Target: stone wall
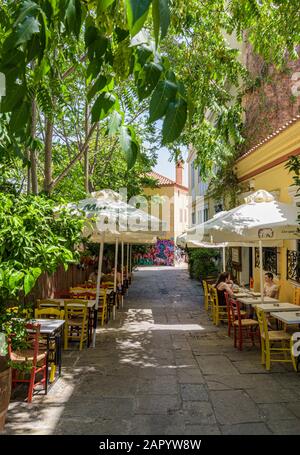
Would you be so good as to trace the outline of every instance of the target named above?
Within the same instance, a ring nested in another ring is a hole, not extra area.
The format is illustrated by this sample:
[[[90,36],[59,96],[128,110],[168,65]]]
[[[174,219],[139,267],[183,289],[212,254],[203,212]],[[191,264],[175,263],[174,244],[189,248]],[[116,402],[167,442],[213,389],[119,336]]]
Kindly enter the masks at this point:
[[[295,117],[300,111],[300,59],[295,61],[289,61],[283,70],[279,71],[274,66],[266,64],[262,59],[253,53],[250,44],[246,50],[246,65],[256,83],[253,87],[249,89],[243,99],[243,106],[245,110],[245,121],[244,136],[246,139],[241,152],[245,152],[257,144],[267,136]],[[293,95],[293,86],[295,89],[296,81],[292,79],[293,74],[298,79],[298,96]]]

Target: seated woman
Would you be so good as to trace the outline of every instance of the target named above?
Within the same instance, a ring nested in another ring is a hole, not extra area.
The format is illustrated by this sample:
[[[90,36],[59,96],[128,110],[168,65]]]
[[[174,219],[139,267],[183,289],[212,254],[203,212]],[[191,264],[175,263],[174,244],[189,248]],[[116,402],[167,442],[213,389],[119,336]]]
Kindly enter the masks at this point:
[[[233,289],[233,282],[230,278],[230,273],[228,272],[224,272],[219,275],[217,282],[214,285],[217,290],[218,296],[218,301],[220,306],[226,306],[225,292],[227,292],[231,298],[232,297],[234,296]]]
[[[279,291],[279,287],[275,284],[273,280],[274,278],[273,274],[271,272],[267,272],[266,274],[265,272],[265,279],[264,292],[264,296],[265,296],[277,299],[278,297]]]
[[[94,284],[96,284],[97,280],[98,268],[99,267],[95,266],[93,271],[89,276],[88,281]]]

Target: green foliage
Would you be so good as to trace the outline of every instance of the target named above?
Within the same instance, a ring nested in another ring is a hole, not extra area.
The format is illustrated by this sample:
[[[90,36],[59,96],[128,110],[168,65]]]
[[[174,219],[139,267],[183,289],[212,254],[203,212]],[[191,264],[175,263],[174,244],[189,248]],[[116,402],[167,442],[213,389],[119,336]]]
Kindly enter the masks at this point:
[[[67,265],[76,259],[78,255],[73,247],[80,242],[83,220],[72,217],[67,211],[63,210],[58,213],[54,213],[55,203],[42,197],[22,196],[0,193],[0,299],[5,299],[11,297],[17,298],[22,295],[26,295],[30,292],[41,273],[46,271],[50,273],[54,272],[59,264]]]
[[[298,156],[291,156],[288,161],[285,167],[289,170],[289,172],[293,173],[293,178],[294,184],[297,188],[297,195],[300,194],[300,157]],[[300,213],[298,213],[298,219],[300,225]]]
[[[234,162],[234,158],[224,162],[223,165],[219,166],[215,174],[211,177],[208,188],[208,194],[216,201],[222,201],[224,209],[229,210],[237,206],[238,204],[238,197],[241,190],[239,182],[234,170],[235,163]]]
[[[190,277],[195,279],[200,280],[204,279],[210,276],[216,276],[219,270],[218,265],[218,261],[220,258],[220,254],[219,250],[201,248],[199,249],[188,249],[189,265],[189,269]]]

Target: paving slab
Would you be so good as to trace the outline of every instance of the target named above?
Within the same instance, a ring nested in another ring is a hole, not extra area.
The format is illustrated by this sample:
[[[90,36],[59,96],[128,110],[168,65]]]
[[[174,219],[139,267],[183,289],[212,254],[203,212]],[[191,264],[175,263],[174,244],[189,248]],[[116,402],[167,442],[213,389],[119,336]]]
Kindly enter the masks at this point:
[[[259,348],[246,346],[242,352],[234,348],[232,338],[228,337],[226,324],[214,325],[204,309],[202,291],[198,281],[189,280],[187,269],[150,267],[136,272],[133,283],[124,301],[124,308],[117,311],[117,319],[97,329],[96,347],[79,351],[77,347],[63,352],[63,364],[62,377],[53,386],[47,396],[35,394],[31,406],[19,395],[10,405],[4,434],[50,434],[165,435],[270,434],[300,434],[300,375],[293,372],[289,365],[274,365],[269,373],[261,364]]]
[[[210,396],[213,406],[218,423],[223,425],[228,424],[236,424],[243,423],[258,422],[262,420],[258,407],[251,398],[249,398],[245,392],[236,390],[231,390],[227,391],[211,391]]]

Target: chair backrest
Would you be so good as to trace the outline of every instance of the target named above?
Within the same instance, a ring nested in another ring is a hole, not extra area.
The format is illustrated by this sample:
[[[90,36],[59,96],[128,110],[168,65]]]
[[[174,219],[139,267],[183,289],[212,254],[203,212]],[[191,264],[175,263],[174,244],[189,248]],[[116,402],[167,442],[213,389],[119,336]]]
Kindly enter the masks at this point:
[[[37,358],[39,354],[40,327],[40,323],[26,323],[24,328],[28,331],[27,332],[26,340],[24,342],[24,346],[26,343],[26,349],[34,350],[33,351],[33,359],[32,364],[34,367],[37,363]],[[13,361],[15,360],[13,356],[13,352],[16,352],[21,348],[18,348],[14,351],[12,345],[14,334],[11,334],[8,341],[8,350],[9,358]]]
[[[204,280],[202,280],[202,285],[205,297],[206,296],[208,296],[208,286],[206,281]]]
[[[264,311],[256,306],[255,311],[256,309],[257,320],[258,320],[261,337],[263,335],[266,342],[269,342],[268,332],[268,328],[267,319],[265,314]]]
[[[229,322],[231,319],[231,311],[230,300],[231,300],[229,296],[228,292],[225,291],[224,293],[226,305],[228,320]]]
[[[112,281],[107,281],[102,283],[101,284],[101,288],[106,289],[114,289],[114,282]]]
[[[37,302],[37,307],[38,309],[43,308],[50,308],[48,307],[60,309],[61,303],[50,299],[38,299]]]
[[[215,286],[209,285],[211,296],[213,300],[214,304],[218,306],[219,304],[218,294],[217,290]]]
[[[35,318],[37,319],[41,318],[52,319],[64,319],[64,310],[59,310],[61,309],[48,307],[46,308],[35,309]]]
[[[66,322],[68,322],[68,320],[72,320],[72,318],[78,318],[82,319],[83,326],[85,322],[87,317],[88,301],[84,300],[75,299],[71,299],[67,301],[65,299],[64,303],[64,307],[65,317]]]
[[[241,317],[240,308],[240,304],[238,301],[231,298],[229,301],[231,315],[231,319],[233,322],[237,320],[240,327],[241,323]]]
[[[300,305],[300,288],[294,288],[294,304],[299,305]]]

